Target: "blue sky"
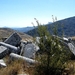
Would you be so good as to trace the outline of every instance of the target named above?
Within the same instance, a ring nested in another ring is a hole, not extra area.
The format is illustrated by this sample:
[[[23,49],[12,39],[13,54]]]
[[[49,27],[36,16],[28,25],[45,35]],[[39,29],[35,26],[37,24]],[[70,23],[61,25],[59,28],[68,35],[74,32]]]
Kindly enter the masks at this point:
[[[0,27],[5,27],[3,26],[10,27],[21,27],[34,26],[30,23],[33,22],[36,26],[35,20],[34,22],[34,18],[37,18],[41,24],[45,24],[52,21],[52,15],[56,16],[58,20],[64,19],[66,18],[75,16],[75,0],[0,0]]]

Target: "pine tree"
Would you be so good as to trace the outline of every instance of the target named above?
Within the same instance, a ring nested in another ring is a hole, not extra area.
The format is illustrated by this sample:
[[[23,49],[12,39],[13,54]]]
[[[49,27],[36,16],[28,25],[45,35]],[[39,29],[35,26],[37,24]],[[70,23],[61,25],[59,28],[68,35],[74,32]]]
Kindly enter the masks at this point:
[[[35,75],[61,75],[64,69],[64,65],[65,63],[69,58],[69,53],[67,53],[67,51],[65,47],[60,41],[60,40],[57,36],[57,32],[56,34],[57,30],[57,27],[56,29],[54,25],[54,35],[56,36],[52,36],[48,31],[46,26],[40,25],[37,19],[35,19],[37,23],[38,27],[38,34],[40,38],[40,43],[39,41],[38,45],[40,49],[40,57],[38,57],[40,64],[36,67],[35,71]]]

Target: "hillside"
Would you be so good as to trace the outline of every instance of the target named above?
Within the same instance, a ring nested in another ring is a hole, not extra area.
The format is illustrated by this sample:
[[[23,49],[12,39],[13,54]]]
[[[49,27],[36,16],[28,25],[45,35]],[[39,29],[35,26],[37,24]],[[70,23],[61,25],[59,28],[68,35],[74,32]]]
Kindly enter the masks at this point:
[[[50,24],[48,24],[46,25],[50,33],[51,31],[51,26],[55,25],[56,23],[58,26],[58,33],[61,34],[62,33],[62,29],[64,31],[64,35],[69,36],[75,36],[75,16],[73,17],[68,18],[61,20],[60,20],[54,23]],[[37,31],[37,27],[36,29],[31,30],[26,33],[32,36],[35,36]],[[63,29],[62,28],[63,26]]]
[[[12,33],[17,32],[20,36],[22,39],[32,39],[32,37],[24,33],[19,32],[9,28],[0,28],[0,39],[4,37],[7,37],[11,35]]]

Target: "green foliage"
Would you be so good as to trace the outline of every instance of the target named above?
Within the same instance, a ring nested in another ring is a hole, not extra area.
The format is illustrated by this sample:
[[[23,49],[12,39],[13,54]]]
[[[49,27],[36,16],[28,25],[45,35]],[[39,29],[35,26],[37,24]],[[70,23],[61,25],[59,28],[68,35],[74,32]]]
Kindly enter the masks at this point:
[[[44,26],[39,24],[38,20],[36,18],[36,21],[38,25],[38,33],[40,37],[40,43],[38,44],[40,48],[41,53],[38,58],[40,63],[40,64],[36,66],[35,71],[35,75],[61,75],[64,70],[65,67],[64,64],[68,59],[69,57],[69,53],[67,53],[67,51],[64,45],[61,44],[63,43],[61,43],[59,38],[55,36],[51,36],[47,30],[48,29]],[[54,30],[55,34],[57,35],[57,33],[55,32],[57,30],[55,27],[55,31]]]

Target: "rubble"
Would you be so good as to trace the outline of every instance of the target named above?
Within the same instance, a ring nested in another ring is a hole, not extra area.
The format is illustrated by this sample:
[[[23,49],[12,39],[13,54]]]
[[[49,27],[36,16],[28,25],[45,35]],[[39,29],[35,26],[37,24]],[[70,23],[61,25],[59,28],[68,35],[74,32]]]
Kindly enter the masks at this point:
[[[39,47],[32,43],[31,44],[27,44],[24,48],[23,55],[24,56],[28,58],[32,58],[31,59],[35,58],[35,54],[39,49]]]
[[[8,55],[8,48],[4,47],[5,46],[0,46],[0,59],[1,59],[6,56],[7,53]]]
[[[7,38],[3,39],[6,40],[4,42],[0,42],[0,60],[1,58],[0,62],[0,67],[7,67],[7,66],[3,59],[2,58],[3,58],[9,53],[10,54],[10,58],[11,60],[14,59],[18,60],[19,59],[23,60],[28,63],[31,64],[35,64],[39,62],[35,60],[34,61],[36,53],[38,53],[39,47],[35,44],[40,43],[40,37],[38,37],[36,38],[36,42],[34,43],[32,43],[31,39],[30,42],[27,38],[27,41],[22,40],[24,41],[22,41],[20,36],[16,33],[14,33],[11,35],[6,39]],[[66,45],[67,45],[74,55],[75,55],[75,47],[72,42],[71,43],[68,39],[64,38],[63,37],[63,41],[62,38],[60,41]]]
[[[10,49],[9,51],[11,52],[15,52],[15,53],[19,51],[19,48],[16,47],[9,44],[3,43],[5,42],[0,42],[0,45],[2,45]]]
[[[27,43],[28,42],[25,42],[21,41],[21,45],[19,46],[21,46],[21,50],[20,55],[23,55],[24,50]]]
[[[33,64],[37,63],[37,61],[23,56],[17,55],[19,54],[12,53],[10,54],[11,60],[13,58],[17,59],[21,59],[27,62],[28,63]]]
[[[17,33],[13,33],[13,34],[8,37],[10,38],[7,38],[4,42],[11,45],[16,46],[19,44],[20,44],[21,38]]]
[[[73,44],[72,43],[68,43],[69,48],[74,55],[75,55],[75,48]]]
[[[0,67],[6,67],[7,66],[3,59],[0,59]]]
[[[8,37],[6,40],[5,39],[3,40],[4,42],[0,42],[0,59],[4,58],[4,57],[9,54],[10,55],[11,59],[16,59],[17,60],[17,59],[21,59],[27,62],[27,63],[29,63],[29,64],[34,64],[38,62],[34,60],[36,52],[39,50],[39,47],[33,43],[31,42],[31,40],[30,41],[28,40],[26,41],[26,40],[24,40],[22,42],[21,37],[17,33],[14,33]],[[1,66],[6,66],[6,65],[2,59],[0,63],[1,64]],[[2,61],[4,64],[2,65]],[[5,40],[5,41],[4,40]]]

